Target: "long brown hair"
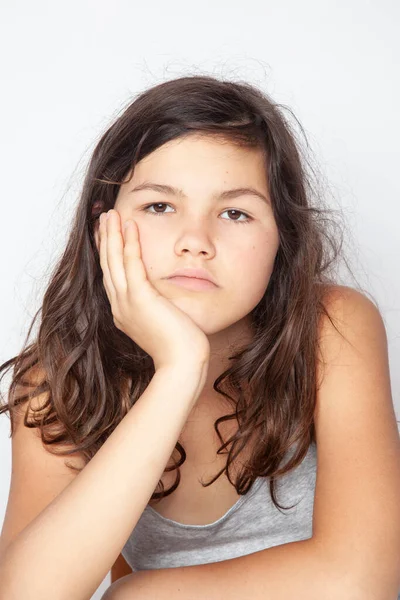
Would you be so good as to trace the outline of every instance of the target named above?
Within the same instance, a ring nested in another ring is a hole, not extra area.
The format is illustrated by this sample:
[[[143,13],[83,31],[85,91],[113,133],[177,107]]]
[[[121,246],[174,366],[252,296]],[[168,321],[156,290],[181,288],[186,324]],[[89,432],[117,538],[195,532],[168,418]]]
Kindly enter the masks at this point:
[[[45,391],[46,403],[41,407],[25,411],[24,426],[39,427],[42,441],[51,453],[65,455],[81,453],[87,464],[144,391],[154,375],[153,359],[115,326],[109,303],[102,281],[102,272],[94,237],[100,213],[114,207],[119,187],[136,163],[167,142],[192,133],[216,136],[245,148],[259,148],[264,152],[269,190],[280,238],[280,243],[271,277],[263,298],[251,313],[255,334],[251,342],[231,355],[232,366],[214,381],[214,389],[232,403],[233,412],[216,420],[214,426],[222,444],[219,450],[228,454],[227,465],[204,486],[211,485],[224,472],[239,494],[246,494],[256,477],[269,477],[271,496],[276,508],[283,508],[275,497],[275,479],[301,464],[311,443],[316,443],[313,419],[317,392],[318,328],[322,312],[330,318],[324,303],[326,291],[339,281],[334,271],[342,248],[342,232],[328,215],[335,211],[322,207],[323,199],[313,187],[310,168],[294,129],[284,115],[283,108],[260,90],[245,82],[234,82],[200,75],[183,77],[156,85],[137,96],[100,138],[90,160],[65,250],[55,266],[41,307],[34,316],[21,353],[0,365],[0,372],[14,366],[8,402],[1,406],[0,413],[10,411],[12,436],[14,424],[13,411]],[[151,498],[156,499],[171,494],[180,484],[180,467],[187,457],[184,448],[178,441],[174,449],[181,455],[165,471],[177,470],[175,483],[166,491],[161,480]],[[228,467],[250,440],[255,442],[253,455],[233,483]],[[220,421],[237,419],[237,433],[224,442],[218,428]],[[41,318],[36,340],[27,343],[39,311]],[[289,463],[281,464],[288,450],[297,446]],[[43,374],[32,388],[32,373]],[[17,384],[19,389],[29,387],[27,393],[15,393]],[[251,403],[242,391],[251,389]],[[72,470],[81,470],[67,463]]]

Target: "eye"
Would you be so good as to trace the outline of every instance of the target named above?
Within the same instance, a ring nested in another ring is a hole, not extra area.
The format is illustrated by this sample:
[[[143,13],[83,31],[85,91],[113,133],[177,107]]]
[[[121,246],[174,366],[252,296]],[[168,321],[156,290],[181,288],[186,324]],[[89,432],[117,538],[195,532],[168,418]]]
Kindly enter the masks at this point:
[[[142,210],[149,213],[157,216],[161,216],[166,213],[163,212],[154,212],[147,210],[151,207],[156,206],[158,207],[163,206],[170,206],[165,203],[154,203],[144,207]]]
[[[252,221],[254,219],[242,211],[235,209],[228,209],[222,212],[221,215],[225,212],[230,213],[234,213],[237,215],[242,215],[246,218],[241,220],[235,219],[222,219],[240,224],[246,224]],[[164,203],[153,203],[143,207],[142,211],[155,216],[163,216],[166,212],[155,212],[148,210],[154,206],[160,207],[167,206],[171,205]]]
[[[226,219],[233,222],[246,224],[253,220],[254,219],[242,211],[240,211],[236,209],[226,209],[228,210],[222,212],[239,214],[244,216],[246,218],[244,219],[239,221],[238,219],[232,219],[234,220],[228,219]]]

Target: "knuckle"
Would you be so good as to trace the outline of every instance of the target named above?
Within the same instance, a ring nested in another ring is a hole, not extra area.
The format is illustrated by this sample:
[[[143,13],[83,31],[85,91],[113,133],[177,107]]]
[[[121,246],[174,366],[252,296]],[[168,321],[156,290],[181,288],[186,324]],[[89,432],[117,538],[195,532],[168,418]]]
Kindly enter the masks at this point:
[[[114,325],[120,330],[122,329],[122,325],[120,321],[116,318],[114,316],[113,321]]]
[[[112,303],[111,306],[111,312],[113,317],[114,323],[116,320],[120,320],[120,315],[118,309],[118,307],[114,304],[116,303]]]

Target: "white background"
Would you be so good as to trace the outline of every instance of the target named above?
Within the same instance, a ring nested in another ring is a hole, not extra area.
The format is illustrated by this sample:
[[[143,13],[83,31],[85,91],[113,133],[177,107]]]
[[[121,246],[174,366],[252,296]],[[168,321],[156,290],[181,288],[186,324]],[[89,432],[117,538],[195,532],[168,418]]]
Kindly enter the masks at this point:
[[[194,3],[185,1],[151,2],[76,0],[65,2],[16,1],[3,3],[0,30],[1,58],[1,195],[0,278],[1,284],[0,357],[1,363],[18,353],[47,284],[47,274],[61,252],[78,197],[83,171],[99,136],[135,94],[162,81],[187,74],[206,74],[247,80],[265,89],[276,101],[290,106],[304,127],[333,207],[342,206],[352,235],[351,256],[358,280],[378,301],[387,328],[393,396],[397,416],[400,420],[399,390],[400,322],[399,222],[400,218],[399,147],[400,128],[399,41],[400,5],[394,0],[339,0],[221,1]],[[11,446],[8,415],[0,417],[0,522],[4,520],[11,470]],[[99,599],[110,582],[107,576],[93,598]]]

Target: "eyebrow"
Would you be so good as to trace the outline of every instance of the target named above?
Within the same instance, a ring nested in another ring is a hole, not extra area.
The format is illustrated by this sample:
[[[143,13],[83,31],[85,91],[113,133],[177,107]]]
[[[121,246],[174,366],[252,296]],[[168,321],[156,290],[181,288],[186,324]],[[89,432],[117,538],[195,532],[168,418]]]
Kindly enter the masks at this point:
[[[213,195],[213,199],[218,200],[234,199],[244,195],[249,195],[261,199],[264,203],[271,204],[268,198],[254,188],[250,187],[240,187],[223,191],[219,193],[218,192]],[[158,184],[150,182],[145,182],[138,185],[128,193],[132,193],[144,190],[149,190],[165,194],[173,195],[182,199],[187,199],[187,197],[181,189],[165,184]]]

